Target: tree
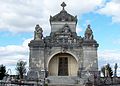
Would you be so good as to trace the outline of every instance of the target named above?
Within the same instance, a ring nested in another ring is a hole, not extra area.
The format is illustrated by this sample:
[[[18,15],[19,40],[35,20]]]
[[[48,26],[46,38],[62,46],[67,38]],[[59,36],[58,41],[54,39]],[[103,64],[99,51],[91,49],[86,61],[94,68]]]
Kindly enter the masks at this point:
[[[26,67],[25,67],[27,63],[21,60],[17,62],[16,69],[18,75],[20,79],[23,79],[24,74],[26,74]]]
[[[101,68],[101,72],[102,72],[105,78],[105,76],[108,77],[112,77],[113,73],[112,69],[108,63],[107,65],[106,65]]]
[[[117,70],[118,66],[116,62],[114,68],[114,77],[117,77]]]
[[[4,65],[0,65],[0,80],[4,79],[3,78],[6,74],[6,67]]]
[[[101,69],[101,71],[104,77],[105,77],[105,67],[104,65]]]
[[[108,76],[111,77],[112,77],[113,73],[113,71],[111,67],[110,68],[110,64],[108,64],[106,65],[106,69],[108,72]]]

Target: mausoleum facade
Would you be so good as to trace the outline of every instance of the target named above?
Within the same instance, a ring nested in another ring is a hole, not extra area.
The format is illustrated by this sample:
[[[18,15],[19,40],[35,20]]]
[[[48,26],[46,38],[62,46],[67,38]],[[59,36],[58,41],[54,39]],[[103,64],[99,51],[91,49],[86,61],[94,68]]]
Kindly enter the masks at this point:
[[[29,67],[30,69],[28,74],[28,78],[31,79],[41,79],[46,78],[48,79],[50,83],[62,83],[62,81],[60,81],[60,76],[62,79],[65,78],[66,81],[67,79],[69,80],[65,82],[64,80],[63,83],[68,83],[70,82],[72,84],[76,83],[76,80],[79,79],[77,83],[79,83],[79,80],[83,79],[84,80],[88,80],[86,79],[91,77],[90,76],[89,74],[98,74],[98,63],[97,52],[98,44],[96,40],[94,39],[93,32],[90,26],[91,25],[86,26],[86,30],[84,36],[82,37],[77,35],[76,30],[77,20],[77,16],[74,16],[68,13],[65,9],[66,4],[64,2],[60,5],[62,6],[62,10],[59,13],[54,16],[50,16],[50,20],[51,32],[49,36],[43,37],[43,33],[44,29],[43,29],[38,25],[36,25],[34,33],[34,39],[30,41],[29,46],[30,51],[29,56]],[[70,77],[75,77],[70,81],[69,78],[72,78]]]

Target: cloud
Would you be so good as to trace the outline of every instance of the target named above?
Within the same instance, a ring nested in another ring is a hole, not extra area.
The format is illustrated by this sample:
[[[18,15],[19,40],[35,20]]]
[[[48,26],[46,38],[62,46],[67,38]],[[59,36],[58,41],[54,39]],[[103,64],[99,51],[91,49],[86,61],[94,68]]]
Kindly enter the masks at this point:
[[[76,27],[76,32],[78,36],[82,30],[82,27]]]
[[[0,47],[0,52],[3,52],[1,53],[0,54],[0,64],[2,64],[6,66],[6,67],[7,72],[9,68],[10,70],[11,68],[12,74],[16,74],[15,69],[16,65],[19,60],[22,60],[27,62],[26,68],[29,68],[29,50],[28,43],[34,38],[30,38],[28,39],[24,39],[23,43],[21,44],[23,45],[8,45],[4,47]]]
[[[33,32],[36,24],[40,24],[44,31],[44,35],[48,35],[49,32],[50,34],[50,28],[49,19],[50,15],[54,16],[56,14],[62,10],[60,9],[62,9],[60,5],[64,0],[0,0],[1,5],[0,6],[0,30],[1,30],[18,33],[21,32]],[[103,3],[104,0],[65,0],[65,3],[68,5],[64,8],[68,11],[67,12],[73,15],[77,15],[79,18],[83,14],[96,11],[98,8],[102,6],[97,12],[100,14],[103,14],[108,16],[112,16],[113,22],[120,22],[120,13],[118,8],[120,8],[120,0],[113,0],[109,2],[108,2],[103,5],[104,1]],[[29,50],[28,47],[28,43],[31,39],[31,38],[29,39],[25,39],[22,45],[8,45],[4,47],[0,47],[0,52],[3,52],[1,53],[0,54],[0,63],[5,65],[14,67],[19,59],[21,59],[25,61],[28,61],[29,56],[28,54]],[[99,54],[99,58],[100,66],[101,66],[108,63],[112,63],[112,68],[114,64],[115,63],[119,63],[120,61],[120,53],[119,55],[120,50],[104,50],[98,52]],[[76,30],[78,35],[82,30],[83,29],[79,26],[77,26]],[[86,23],[90,23],[90,20],[86,20]],[[120,68],[119,70],[119,75],[120,73]],[[120,64],[119,65],[120,67]]]
[[[113,41],[113,44],[117,45],[115,44],[120,45],[120,39],[117,39]]]
[[[116,62],[118,64],[118,68],[117,73],[120,77],[120,62],[119,64],[120,60],[120,50],[101,50],[103,51],[98,51],[99,67],[100,70],[101,68],[101,67],[109,63],[111,66],[114,72],[114,66]]]
[[[0,54],[0,64],[3,64],[7,66],[13,66],[14,65],[15,66],[17,62],[17,61],[21,59],[21,60],[29,62],[28,61],[28,56],[29,58],[28,51],[29,51],[28,44],[31,39],[32,38],[24,40],[23,44],[21,45],[8,45],[4,47],[0,47],[0,52],[3,52],[1,53]]]
[[[0,0],[1,5],[0,6],[0,30],[8,31],[13,32],[32,32],[34,30],[34,26],[37,24],[41,24],[40,25],[44,30],[44,34],[48,34],[50,32],[49,17],[50,15],[54,15],[56,14],[62,9],[60,5],[64,0],[40,0],[18,0]],[[66,10],[74,15],[78,15],[79,16],[83,14],[83,13],[87,13],[95,10],[97,6],[100,6],[103,0],[71,0],[67,0],[65,1],[67,5],[66,8]]]
[[[115,60],[119,60],[120,62],[120,52],[119,54],[120,50],[102,50],[104,51],[99,51],[99,56],[102,60],[104,57],[104,60],[108,61],[109,60],[113,60],[111,61]]]
[[[45,18],[44,13],[44,8],[40,8],[42,7],[42,2],[40,3],[36,3],[39,1],[35,0],[24,0],[26,1],[18,0],[20,1],[13,0],[15,1],[9,0],[5,0],[3,1],[4,0],[0,1],[1,5],[0,8],[1,12],[0,10],[1,14],[0,15],[1,22],[0,20],[1,25],[0,23],[0,29],[9,30],[7,31],[16,32],[30,32],[34,30],[32,30],[37,23],[39,23],[43,24],[44,21],[45,23],[44,16]]]
[[[108,16],[112,17],[112,22],[115,23],[120,23],[120,10],[119,12],[120,4],[120,0],[111,0],[111,1],[105,4],[104,5],[102,8],[98,10],[98,13]]]

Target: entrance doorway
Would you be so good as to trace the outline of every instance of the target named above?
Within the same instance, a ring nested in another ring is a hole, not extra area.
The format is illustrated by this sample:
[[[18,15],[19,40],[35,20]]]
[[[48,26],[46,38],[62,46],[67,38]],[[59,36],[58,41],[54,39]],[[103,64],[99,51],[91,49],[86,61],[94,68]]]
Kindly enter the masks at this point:
[[[48,66],[49,77],[50,76],[77,76],[78,66],[78,64],[76,60],[71,54],[67,53],[59,53],[55,55],[50,59]]]
[[[58,72],[58,76],[68,76],[68,57],[59,57],[59,63]]]

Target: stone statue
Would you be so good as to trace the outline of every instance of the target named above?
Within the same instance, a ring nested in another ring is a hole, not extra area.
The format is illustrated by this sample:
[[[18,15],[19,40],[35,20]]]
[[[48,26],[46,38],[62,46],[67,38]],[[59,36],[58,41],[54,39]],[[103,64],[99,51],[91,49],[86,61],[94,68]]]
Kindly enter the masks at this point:
[[[117,67],[118,69],[117,62],[114,67],[115,71],[114,72],[114,77],[117,77]]]
[[[110,77],[109,69],[109,65],[108,63],[105,67],[105,75],[106,77]]]
[[[63,28],[60,30],[65,33],[69,33],[70,31],[70,29],[68,25],[66,23]]]
[[[42,28],[37,24],[35,28],[34,35],[34,40],[41,40],[43,36],[42,32],[43,32]]]
[[[69,32],[69,27],[65,26],[67,27],[64,27],[64,32],[67,33]]]
[[[85,39],[89,40],[93,40],[93,33],[90,27],[90,26],[89,24],[85,32]]]
[[[105,77],[108,77],[108,71],[106,65],[105,68]]]

